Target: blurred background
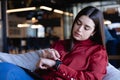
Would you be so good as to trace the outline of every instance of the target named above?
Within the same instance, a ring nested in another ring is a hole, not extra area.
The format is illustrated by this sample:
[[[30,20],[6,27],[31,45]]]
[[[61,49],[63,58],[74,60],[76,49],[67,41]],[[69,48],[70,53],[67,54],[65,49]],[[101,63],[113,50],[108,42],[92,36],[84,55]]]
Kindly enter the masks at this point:
[[[110,63],[117,67],[120,67],[120,0],[0,0],[0,47],[0,51],[5,52],[7,52],[13,54],[17,54],[24,53],[40,49],[49,48],[52,43],[58,40],[68,39],[70,35],[71,31],[72,23],[77,13],[83,8],[87,6],[91,5],[96,7],[102,11],[104,15],[105,32],[106,40],[106,47],[109,57]]]

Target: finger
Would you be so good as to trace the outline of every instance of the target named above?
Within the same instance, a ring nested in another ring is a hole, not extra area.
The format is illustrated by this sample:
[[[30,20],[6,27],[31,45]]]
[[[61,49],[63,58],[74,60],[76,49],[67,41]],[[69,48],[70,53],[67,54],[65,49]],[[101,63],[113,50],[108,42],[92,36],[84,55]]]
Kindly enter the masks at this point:
[[[54,51],[55,56],[58,58],[60,58],[60,55],[57,50],[53,49],[50,50]]]
[[[59,53],[54,50],[52,50],[52,55],[54,60],[58,60],[59,58]]]
[[[45,54],[45,50],[42,50],[42,55],[41,53],[40,57],[44,57]]]
[[[55,53],[56,57],[60,58],[60,53],[59,55],[58,51],[55,50]]]
[[[44,66],[41,62],[39,65],[40,70],[41,69],[47,69],[47,66]]]
[[[47,67],[46,66],[42,66],[39,68],[43,69],[47,69]]]
[[[42,55],[43,58],[46,58],[47,57],[47,53],[49,53],[47,49],[42,50],[43,54]]]
[[[40,66],[40,69],[47,69],[47,67],[45,66]]]
[[[58,58],[55,56],[55,52],[51,51],[53,52],[50,54],[52,54],[52,58],[55,60]]]

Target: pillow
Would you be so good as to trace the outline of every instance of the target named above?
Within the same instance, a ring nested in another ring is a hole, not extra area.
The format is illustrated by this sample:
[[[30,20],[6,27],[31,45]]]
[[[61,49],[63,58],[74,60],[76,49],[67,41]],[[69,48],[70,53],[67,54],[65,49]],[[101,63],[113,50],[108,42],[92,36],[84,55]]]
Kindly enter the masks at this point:
[[[120,71],[109,63],[107,67],[107,73],[103,79],[104,80],[120,80]]]
[[[40,57],[39,58],[39,54],[43,51],[39,50],[37,51],[32,52],[21,54],[12,54],[4,53],[0,52],[0,62],[7,62],[15,64],[22,67],[30,70],[33,71],[36,69],[36,65]]]

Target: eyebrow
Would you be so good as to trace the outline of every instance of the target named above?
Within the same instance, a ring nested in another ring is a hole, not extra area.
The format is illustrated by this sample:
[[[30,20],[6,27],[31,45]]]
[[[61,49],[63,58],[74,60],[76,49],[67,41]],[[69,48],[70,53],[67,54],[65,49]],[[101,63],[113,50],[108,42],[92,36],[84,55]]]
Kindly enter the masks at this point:
[[[77,21],[82,22],[79,18]]]
[[[80,19],[76,20],[82,23],[82,21]],[[92,27],[88,25],[84,25],[90,27],[90,28]]]

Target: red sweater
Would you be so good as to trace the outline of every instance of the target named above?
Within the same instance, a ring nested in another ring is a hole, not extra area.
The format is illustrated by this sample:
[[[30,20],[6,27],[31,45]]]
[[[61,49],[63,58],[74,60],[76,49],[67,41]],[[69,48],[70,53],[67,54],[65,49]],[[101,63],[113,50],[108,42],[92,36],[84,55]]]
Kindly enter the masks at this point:
[[[108,61],[108,59],[106,51],[102,45],[99,45],[94,43],[90,40],[81,41],[76,43],[73,48],[69,53],[67,51],[66,53],[65,47],[68,43],[70,41],[66,41],[66,40],[64,41],[60,41],[56,43],[53,47],[55,49],[60,53],[61,57],[62,65],[61,63],[57,71],[53,69],[49,69],[51,70],[47,71],[47,73],[43,74],[43,78],[46,80],[102,80],[103,77],[106,73],[106,68]]]

